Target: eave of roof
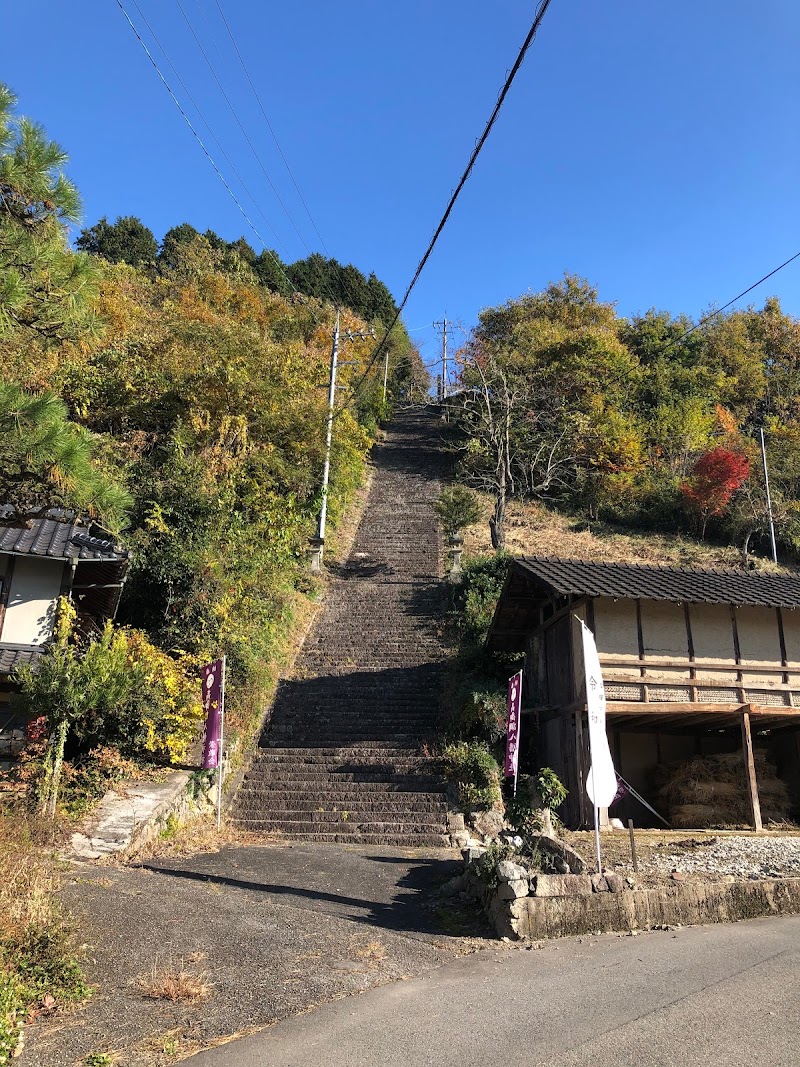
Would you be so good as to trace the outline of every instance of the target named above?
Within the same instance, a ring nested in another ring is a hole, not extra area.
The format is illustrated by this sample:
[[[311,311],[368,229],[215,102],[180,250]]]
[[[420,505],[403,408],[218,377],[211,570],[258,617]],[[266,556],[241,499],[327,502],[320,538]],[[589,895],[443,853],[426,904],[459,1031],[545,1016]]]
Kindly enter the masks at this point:
[[[14,519],[14,514],[10,506],[4,505],[0,507],[0,553],[15,555],[28,555],[58,560],[122,562],[130,559],[130,553],[106,536],[97,536],[103,533],[91,524],[87,524],[73,512],[62,509],[50,509],[44,517],[23,521]]]
[[[496,651],[519,652],[523,650],[526,636],[535,629],[538,608],[543,602],[571,597],[578,599],[595,598],[658,600],[682,603],[715,603],[792,609],[800,608],[800,575],[764,575],[730,569],[690,568],[634,564],[620,564],[551,557],[524,556],[513,560],[506,584],[499,599],[487,640],[487,647]]]

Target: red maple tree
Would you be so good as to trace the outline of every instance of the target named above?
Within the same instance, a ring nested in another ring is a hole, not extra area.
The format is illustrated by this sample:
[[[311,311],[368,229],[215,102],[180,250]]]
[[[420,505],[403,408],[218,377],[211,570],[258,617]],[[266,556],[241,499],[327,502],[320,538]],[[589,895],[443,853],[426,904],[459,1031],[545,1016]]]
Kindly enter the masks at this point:
[[[727,506],[733,494],[746,480],[750,473],[750,460],[742,453],[719,447],[702,454],[693,466],[690,477],[681,484],[680,488],[687,505],[698,514],[701,520],[701,537],[704,537],[708,519],[722,513]]]

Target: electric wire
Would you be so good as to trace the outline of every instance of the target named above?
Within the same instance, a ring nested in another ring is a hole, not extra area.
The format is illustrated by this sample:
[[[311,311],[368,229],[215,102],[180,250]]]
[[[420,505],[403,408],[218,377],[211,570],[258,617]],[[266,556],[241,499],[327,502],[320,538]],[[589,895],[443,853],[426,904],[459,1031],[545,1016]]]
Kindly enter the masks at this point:
[[[383,337],[377,346],[367,366],[351,391],[351,400],[363,385],[382,354],[391,332],[399,320],[403,310],[451,214],[457,200],[473,169],[479,155],[495,123],[513,82],[533,41],[550,4],[551,0],[540,0],[533,21],[512,68],[507,73],[505,81],[491,114],[471,154],[466,167],[455,189],[450,198],[443,214],[405,292],[396,312]]]
[[[234,106],[190,20],[181,0],[175,1],[198,48],[229,108],[257,163],[284,213],[305,250],[310,256],[311,250],[299,230],[264,165],[262,160],[236,110]]]
[[[136,0],[132,0],[133,6],[152,37],[188,100],[190,102],[217,148],[260,216],[274,237],[276,242],[288,256],[289,252],[259,206],[255,198],[225,150],[215,135],[209,123],[204,116],[200,108],[174,64],[161,41]]]
[[[218,177],[250,228],[256,236],[264,249],[275,262],[278,269],[294,294],[311,309],[313,317],[319,322],[309,302],[304,295],[299,292],[286,274],[281,262],[268,246],[228,182],[173,91],[147,45],[141,36],[121,0],[116,0],[117,4],[158,76]]]
[[[721,314],[770,278],[800,257],[800,250],[778,266],[755,282],[721,307],[701,317],[698,322],[688,329],[678,338],[669,342],[662,351],[662,353],[681,343],[689,336],[710,320]]]
[[[214,0],[232,45],[269,131],[299,198],[326,255],[331,258],[321,234],[304,198],[266,112],[260,96],[257,91],[224,11],[219,0]]]

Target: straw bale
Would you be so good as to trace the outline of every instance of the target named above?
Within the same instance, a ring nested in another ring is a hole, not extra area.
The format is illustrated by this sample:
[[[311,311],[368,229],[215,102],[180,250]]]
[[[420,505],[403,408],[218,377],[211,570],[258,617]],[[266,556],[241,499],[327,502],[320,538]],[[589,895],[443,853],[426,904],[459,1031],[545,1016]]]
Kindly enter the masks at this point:
[[[747,784],[742,753],[738,752],[698,757],[662,769],[660,795],[667,804],[671,822],[682,828],[694,827],[701,828],[749,824],[751,817]],[[788,819],[791,807],[788,787],[776,774],[775,767],[763,750],[755,750],[754,758],[762,815],[765,821],[783,822]]]

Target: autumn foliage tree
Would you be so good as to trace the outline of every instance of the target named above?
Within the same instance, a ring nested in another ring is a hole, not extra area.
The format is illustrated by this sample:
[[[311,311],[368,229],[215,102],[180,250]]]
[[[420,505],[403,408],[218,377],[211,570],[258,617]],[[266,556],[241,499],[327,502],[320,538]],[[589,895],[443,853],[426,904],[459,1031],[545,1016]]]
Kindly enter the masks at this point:
[[[688,507],[699,517],[701,524],[701,537],[704,537],[708,520],[724,512],[734,494],[747,479],[750,473],[750,461],[746,455],[720,446],[701,455],[692,467],[691,474],[681,485],[681,492]]]

